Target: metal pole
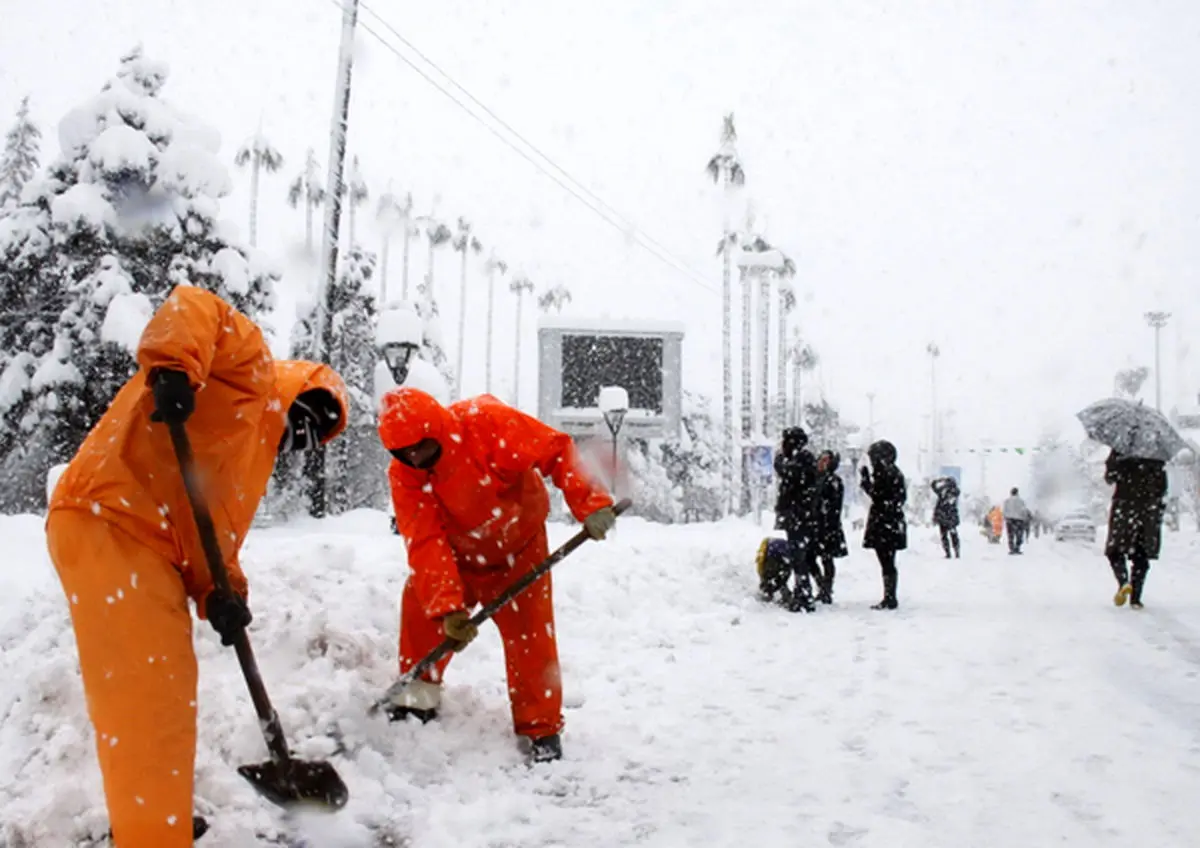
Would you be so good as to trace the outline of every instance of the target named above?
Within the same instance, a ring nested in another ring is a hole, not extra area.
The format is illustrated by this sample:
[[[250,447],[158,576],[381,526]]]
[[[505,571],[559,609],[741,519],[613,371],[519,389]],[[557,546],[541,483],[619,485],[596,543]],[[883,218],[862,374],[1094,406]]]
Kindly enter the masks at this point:
[[[618,458],[618,430],[612,430],[612,489],[611,494],[614,499],[617,497]]]
[[[1146,312],[1144,317],[1149,325],[1154,328],[1155,340],[1155,396],[1156,408],[1160,413],[1162,408],[1161,387],[1160,333],[1161,329],[1166,325],[1172,313],[1161,311]]]

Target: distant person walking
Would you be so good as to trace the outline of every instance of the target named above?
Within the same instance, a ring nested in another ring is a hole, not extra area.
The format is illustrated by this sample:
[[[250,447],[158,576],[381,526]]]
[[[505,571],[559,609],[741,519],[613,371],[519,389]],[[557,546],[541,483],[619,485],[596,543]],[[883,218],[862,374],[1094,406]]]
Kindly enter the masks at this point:
[[[906,500],[906,483],[903,475],[896,465],[897,453],[895,446],[884,439],[873,443],[868,449],[871,471],[864,466],[861,471],[861,487],[871,500],[863,542],[864,546],[875,551],[880,564],[884,593],[883,599],[871,608],[878,610],[894,610],[898,608],[897,594],[898,576],[896,565],[896,552],[907,548],[907,530],[904,508]]]
[[[960,521],[958,500],[961,494],[957,483],[952,477],[942,477],[931,481],[931,487],[937,499],[934,509],[933,519],[939,530],[941,542],[946,558],[950,560],[952,549],[954,558],[960,558],[960,542],[958,528]]]
[[[1119,586],[1113,602],[1119,607],[1129,600],[1133,609],[1142,609],[1142,592],[1151,561],[1158,558],[1161,546],[1161,532],[1167,489],[1167,478],[1163,461],[1124,456],[1113,450],[1106,461],[1105,481],[1115,485],[1112,499],[1105,552]],[[1132,560],[1132,583],[1126,567],[1126,558]]]
[[[1031,513],[1023,500],[1019,495],[1018,487],[1012,487],[1010,497],[1005,500],[1003,506],[1003,515],[1005,522],[1008,540],[1009,553],[1018,555],[1022,553],[1021,549],[1025,539],[1025,535]]]

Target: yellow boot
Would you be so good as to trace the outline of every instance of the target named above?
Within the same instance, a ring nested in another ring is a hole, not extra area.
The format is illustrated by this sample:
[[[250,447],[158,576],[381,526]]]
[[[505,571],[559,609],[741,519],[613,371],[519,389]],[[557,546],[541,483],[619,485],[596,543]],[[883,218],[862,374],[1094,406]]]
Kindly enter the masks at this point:
[[[1120,607],[1125,605],[1132,592],[1132,586],[1128,583],[1124,583],[1113,597],[1113,602],[1115,606]]]

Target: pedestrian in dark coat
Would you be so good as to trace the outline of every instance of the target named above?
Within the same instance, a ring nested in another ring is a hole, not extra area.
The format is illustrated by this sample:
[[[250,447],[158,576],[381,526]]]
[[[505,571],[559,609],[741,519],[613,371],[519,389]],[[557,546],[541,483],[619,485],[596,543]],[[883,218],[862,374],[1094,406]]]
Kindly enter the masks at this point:
[[[792,427],[785,430],[774,463],[777,479],[776,528],[785,532],[790,546],[795,585],[793,604],[799,608],[811,609],[813,604],[808,568],[809,552],[815,546],[817,531],[816,487],[816,459],[807,448],[808,436],[801,427]]]
[[[937,498],[932,519],[939,529],[942,546],[947,559],[951,558],[951,549],[955,558],[960,557],[960,542],[958,528],[960,521],[958,500],[960,493],[957,482],[952,477],[942,477],[931,481],[931,487]]]
[[[834,451],[824,451],[817,460],[817,543],[813,548],[809,558],[809,564],[818,585],[818,601],[827,604],[832,603],[832,593],[836,571],[834,559],[849,555],[842,523],[842,516],[844,500],[844,484],[837,472],[840,462],[840,456]]]
[[[874,549],[880,563],[885,597],[872,609],[893,610],[898,607],[897,595],[898,575],[895,563],[896,552],[907,548],[907,533],[904,509],[906,498],[906,481],[896,465],[897,453],[895,446],[886,440],[879,440],[867,449],[872,471],[863,466],[861,473],[861,487],[871,500],[863,542],[865,548]]]
[[[1161,545],[1161,530],[1167,490],[1167,477],[1163,461],[1124,456],[1113,450],[1106,461],[1105,481],[1115,485],[1112,499],[1105,552],[1120,587],[1113,601],[1119,607],[1129,600],[1134,609],[1142,609],[1142,592],[1151,561],[1159,557]],[[1132,561],[1132,583],[1126,568],[1126,557]]]

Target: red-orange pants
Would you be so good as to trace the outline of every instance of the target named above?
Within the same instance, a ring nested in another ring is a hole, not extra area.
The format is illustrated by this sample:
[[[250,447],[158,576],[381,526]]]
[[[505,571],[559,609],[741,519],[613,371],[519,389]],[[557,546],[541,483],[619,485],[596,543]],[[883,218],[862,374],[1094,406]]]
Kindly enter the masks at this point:
[[[492,617],[500,632],[503,644],[514,728],[517,734],[533,738],[539,738],[560,732],[563,726],[561,680],[555,636],[551,578],[548,572]],[[461,569],[468,609],[491,601],[513,582],[548,557],[547,535],[543,531],[518,554],[510,567],[481,571]],[[410,580],[406,583],[402,598],[399,655],[402,675],[436,647],[445,637],[440,622],[426,617]],[[440,681],[450,660],[449,655],[425,679],[433,682]]]
[[[75,633],[88,711],[95,730],[98,756],[115,845],[119,848],[184,848],[192,845],[192,815],[196,720],[197,666],[192,644],[192,622],[182,579],[170,562],[111,524],[86,512],[58,509],[50,514],[47,525],[47,546],[65,592]]]

